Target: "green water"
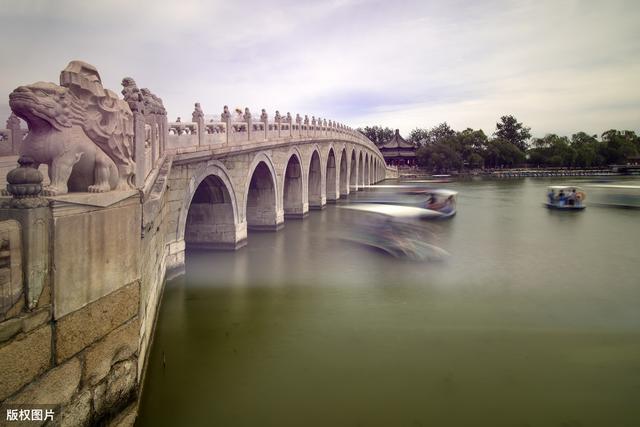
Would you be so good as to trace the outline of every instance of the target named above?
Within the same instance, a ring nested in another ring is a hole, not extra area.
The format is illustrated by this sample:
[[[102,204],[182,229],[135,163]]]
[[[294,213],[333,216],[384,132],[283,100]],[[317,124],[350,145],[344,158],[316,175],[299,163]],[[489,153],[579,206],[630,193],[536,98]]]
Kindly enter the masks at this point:
[[[186,276],[167,282],[150,357],[137,426],[151,426],[601,426],[605,427],[640,426],[640,211],[591,207],[582,212],[556,212],[542,208],[546,187],[552,180],[454,182],[445,186],[459,191],[458,214],[450,221],[427,224],[433,241],[452,255],[442,263],[405,262],[338,239],[358,218],[333,204],[301,221],[287,221],[284,229],[276,233],[250,233],[248,246],[237,252],[189,253]]]

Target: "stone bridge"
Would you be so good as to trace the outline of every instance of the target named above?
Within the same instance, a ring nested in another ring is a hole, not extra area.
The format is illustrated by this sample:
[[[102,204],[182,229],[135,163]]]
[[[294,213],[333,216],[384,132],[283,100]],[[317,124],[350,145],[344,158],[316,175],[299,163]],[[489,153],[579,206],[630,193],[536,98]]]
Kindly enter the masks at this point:
[[[180,265],[185,245],[203,248],[239,248],[247,242],[247,230],[277,230],[283,226],[286,219],[304,218],[310,210],[318,209],[386,177],[388,172],[381,154],[374,144],[358,132],[334,123],[313,119],[298,123],[269,122],[264,113],[260,123],[224,121],[205,125],[201,123],[170,123],[164,169],[168,190],[167,202],[172,226],[168,240],[171,246],[171,265]],[[217,133],[198,132],[201,128],[216,129]]]
[[[162,100],[146,89],[138,90],[133,79],[125,78],[123,94],[130,108],[123,107],[115,94],[102,88],[97,69],[75,60],[61,74],[61,86],[56,89],[34,85],[41,97],[44,90],[57,95],[66,88],[80,96],[103,97],[95,106],[121,105],[123,122],[107,129],[124,130],[121,136],[128,138],[127,127],[131,123],[130,149],[135,170],[120,165],[118,171],[131,176],[131,187],[96,193],[78,191],[42,196],[36,170],[21,159],[21,167],[9,172],[7,189],[14,197],[0,197],[0,367],[0,403],[7,405],[30,404],[54,404],[61,425],[85,425],[104,421],[135,405],[143,380],[148,350],[167,272],[182,271],[186,247],[237,250],[247,243],[249,230],[279,230],[289,219],[302,219],[313,211],[381,180],[397,176],[397,170],[386,166],[379,150],[370,140],[347,126],[325,119],[276,112],[271,119],[264,110],[255,121],[248,109],[231,114],[225,106],[219,119],[206,121],[201,106],[196,103],[191,122],[168,122]],[[12,163],[35,142],[14,116],[0,132],[0,146],[5,164]],[[54,161],[49,166],[53,185],[60,170]],[[84,135],[104,135],[89,126],[84,122]],[[102,124],[112,119],[113,107],[104,114]],[[69,183],[77,178],[70,170]]]

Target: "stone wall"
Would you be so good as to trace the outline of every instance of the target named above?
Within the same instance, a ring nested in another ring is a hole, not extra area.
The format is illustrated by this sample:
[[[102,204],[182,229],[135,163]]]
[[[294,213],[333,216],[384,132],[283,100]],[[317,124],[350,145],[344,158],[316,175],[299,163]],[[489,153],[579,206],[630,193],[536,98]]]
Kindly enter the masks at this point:
[[[69,195],[50,199],[45,207],[15,209],[7,207],[6,199],[0,211],[0,237],[8,237],[5,246],[10,254],[4,263],[15,268],[18,257],[23,271],[23,294],[20,302],[3,311],[0,324],[0,400],[4,409],[23,404],[40,406],[47,405],[55,411],[54,424],[72,426],[93,424],[117,415],[137,397],[139,374],[141,284],[138,261],[140,242],[140,202],[135,193],[118,195],[114,200],[113,195]],[[121,234],[126,232],[134,240],[123,240]],[[5,279],[1,289],[7,288]]]

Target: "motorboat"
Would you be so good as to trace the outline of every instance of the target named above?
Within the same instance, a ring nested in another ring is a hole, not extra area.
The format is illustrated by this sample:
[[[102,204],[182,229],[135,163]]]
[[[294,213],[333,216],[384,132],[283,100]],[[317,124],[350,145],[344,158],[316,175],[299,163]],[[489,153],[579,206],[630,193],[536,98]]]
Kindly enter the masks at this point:
[[[429,230],[422,224],[415,220],[427,217],[435,218],[443,215],[438,212],[416,207],[386,204],[367,204],[363,203],[341,207],[358,214],[357,219],[349,229],[348,233],[340,238],[382,251],[394,257],[418,261],[432,261],[441,260],[449,256],[448,252],[426,241],[429,237]]]
[[[640,208],[640,185],[601,184],[587,185],[590,193],[590,204],[614,207],[633,208]]]
[[[554,185],[548,187],[547,194],[547,199],[545,206],[550,209],[563,210],[582,210],[586,207],[584,203],[586,198],[586,193],[581,187],[564,185]]]

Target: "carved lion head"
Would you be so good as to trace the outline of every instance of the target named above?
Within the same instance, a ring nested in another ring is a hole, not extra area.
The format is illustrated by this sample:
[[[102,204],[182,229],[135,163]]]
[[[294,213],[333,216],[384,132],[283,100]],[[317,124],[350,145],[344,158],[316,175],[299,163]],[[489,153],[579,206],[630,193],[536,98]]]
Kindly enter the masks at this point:
[[[31,129],[47,126],[60,130],[82,124],[84,116],[80,100],[67,88],[48,82],[38,82],[33,84],[16,88],[9,96],[11,109],[20,117],[24,119]]]

